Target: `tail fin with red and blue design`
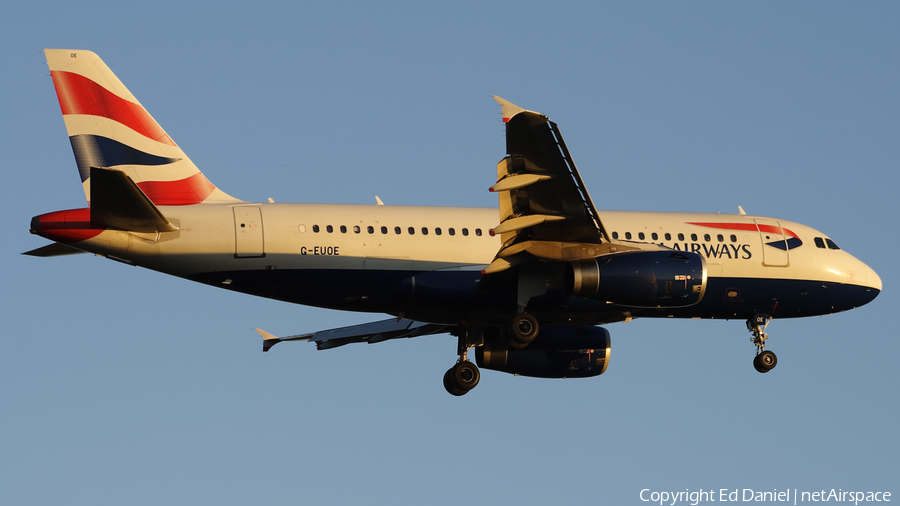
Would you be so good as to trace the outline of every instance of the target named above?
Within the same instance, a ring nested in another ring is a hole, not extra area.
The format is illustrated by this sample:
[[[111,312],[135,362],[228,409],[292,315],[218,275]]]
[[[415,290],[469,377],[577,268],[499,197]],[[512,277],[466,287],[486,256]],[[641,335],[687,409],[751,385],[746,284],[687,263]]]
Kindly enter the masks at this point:
[[[80,50],[46,49],[45,53],[81,178],[87,201],[91,201],[91,168],[117,169],[125,173],[153,204],[160,206],[176,206],[218,202],[240,202],[218,189],[208,180],[99,57],[93,52]]]

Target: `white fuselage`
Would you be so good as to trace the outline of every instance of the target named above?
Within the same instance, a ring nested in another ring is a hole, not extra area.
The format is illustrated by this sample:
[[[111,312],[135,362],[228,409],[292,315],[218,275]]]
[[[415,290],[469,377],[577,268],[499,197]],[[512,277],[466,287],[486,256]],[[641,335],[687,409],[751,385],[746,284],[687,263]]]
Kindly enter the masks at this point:
[[[501,246],[499,239],[488,232],[499,223],[496,209],[365,205],[292,204],[208,204],[188,206],[160,206],[161,210],[179,230],[158,235],[108,230],[72,246],[143,267],[229,289],[298,303],[352,310],[394,313],[417,312],[427,320],[443,320],[441,307],[460,309],[481,278],[480,270],[491,263]],[[798,223],[750,215],[605,211],[598,214],[609,236],[623,244],[653,243],[677,250],[699,253],[706,259],[710,290],[695,310],[635,311],[571,302],[566,305],[568,311],[582,307],[588,321],[603,322],[635,316],[744,317],[749,310],[779,313],[780,302],[784,318],[844,310],[869,302],[856,300],[869,290],[875,296],[881,288],[881,280],[868,266],[842,250],[816,246],[828,236]],[[829,310],[820,302],[802,309],[797,304],[819,287],[853,288]],[[719,303],[723,297],[734,304]],[[472,308],[459,314],[474,314]],[[771,307],[764,301],[775,300]]]

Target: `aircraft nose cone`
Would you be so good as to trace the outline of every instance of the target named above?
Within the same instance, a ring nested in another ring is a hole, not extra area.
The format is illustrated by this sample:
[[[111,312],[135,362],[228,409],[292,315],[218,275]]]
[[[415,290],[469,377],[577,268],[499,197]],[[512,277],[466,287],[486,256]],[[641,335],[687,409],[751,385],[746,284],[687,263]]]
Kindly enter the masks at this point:
[[[865,282],[859,287],[866,289],[859,299],[859,306],[867,304],[876,298],[880,294],[882,287],[882,283],[881,279],[869,266],[864,264]]]
[[[882,282],[880,277],[870,267],[866,266],[866,285],[871,288],[875,290],[879,293],[882,289]]]

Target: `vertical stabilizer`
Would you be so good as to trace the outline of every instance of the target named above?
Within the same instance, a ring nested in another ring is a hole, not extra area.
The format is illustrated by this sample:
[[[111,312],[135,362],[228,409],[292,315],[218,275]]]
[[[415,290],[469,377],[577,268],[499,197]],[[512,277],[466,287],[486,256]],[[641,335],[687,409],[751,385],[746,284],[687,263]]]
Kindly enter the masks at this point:
[[[221,191],[207,179],[98,56],[90,51],[80,50],[46,49],[45,53],[81,178],[87,201],[91,202],[90,185],[91,167],[115,168],[125,172],[154,205],[189,205],[207,202],[237,202],[238,200]]]

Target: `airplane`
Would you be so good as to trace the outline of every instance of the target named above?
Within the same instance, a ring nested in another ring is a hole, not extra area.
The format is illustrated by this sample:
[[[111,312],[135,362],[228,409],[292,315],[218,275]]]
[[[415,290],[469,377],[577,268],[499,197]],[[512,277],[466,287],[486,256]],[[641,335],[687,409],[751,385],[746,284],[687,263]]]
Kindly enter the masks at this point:
[[[611,340],[603,325],[640,318],[744,319],[756,349],[752,365],[763,374],[777,366],[777,356],[765,347],[771,318],[797,318],[846,311],[871,302],[882,290],[882,281],[871,268],[842,249],[826,234],[796,222],[744,213],[727,214],[597,211],[556,124],[546,116],[494,96],[502,108],[507,147],[490,190],[498,195],[498,209],[384,205],[378,197],[374,205],[292,204],[244,201],[224,193],[204,175],[96,54],[82,50],[46,49],[45,54],[88,203],[86,207],[42,214],[31,219],[30,232],[54,242],[24,254],[45,257],[86,252],[224,289],[308,306],[391,315],[389,320],[282,337],[258,329],[265,352],[281,341],[310,341],[322,350],[358,342],[372,343],[444,333],[457,336],[457,362],[443,376],[444,387],[452,395],[463,396],[480,382],[480,368],[518,375],[546,378],[594,377],[603,374],[609,365]]]

